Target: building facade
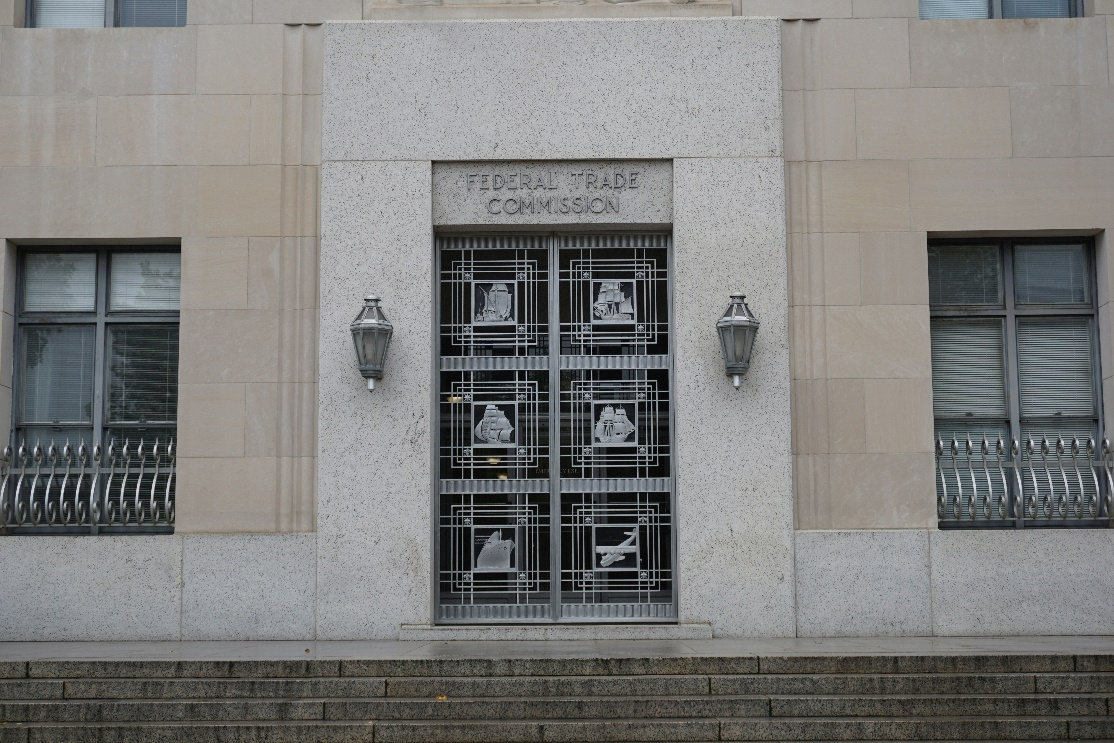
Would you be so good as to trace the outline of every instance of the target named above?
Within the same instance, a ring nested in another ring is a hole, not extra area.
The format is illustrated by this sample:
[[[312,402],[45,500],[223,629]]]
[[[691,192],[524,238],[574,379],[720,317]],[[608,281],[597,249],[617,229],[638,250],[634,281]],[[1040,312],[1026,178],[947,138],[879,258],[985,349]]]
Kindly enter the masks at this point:
[[[43,28],[51,3],[2,0],[0,33],[0,239],[4,240],[0,413],[10,445],[0,498],[0,640],[487,638],[1107,634],[1114,630],[1110,459],[1103,448],[1111,390],[1108,229],[1114,201],[1114,4],[950,3],[909,0],[743,0],[418,4],[380,0],[187,0],[139,28],[137,11],[105,10],[106,28]],[[370,395],[357,366],[349,326],[370,293],[394,326],[384,375]],[[762,323],[738,391],[726,375],[715,325],[737,290]]]

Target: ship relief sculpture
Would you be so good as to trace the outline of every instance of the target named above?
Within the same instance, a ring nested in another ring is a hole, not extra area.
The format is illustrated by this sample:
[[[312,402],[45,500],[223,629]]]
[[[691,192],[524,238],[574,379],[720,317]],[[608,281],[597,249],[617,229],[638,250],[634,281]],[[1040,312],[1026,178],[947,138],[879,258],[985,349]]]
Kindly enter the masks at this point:
[[[474,406],[473,447],[488,446],[511,447],[516,445],[514,436],[515,430],[513,420],[516,416],[516,406],[512,403],[500,405],[480,403]]]
[[[637,526],[601,526],[594,528],[593,536],[595,559],[595,569],[601,570],[612,569],[623,569],[638,570],[640,565],[639,546],[639,532]]]
[[[515,309],[515,294],[516,285],[512,282],[473,282],[473,325],[512,325],[516,324]]]
[[[514,539],[503,539],[503,529],[474,529],[473,534],[473,544],[479,551],[475,553],[473,572],[510,572],[518,570],[513,561],[515,546]],[[513,530],[509,530],[513,535]]]
[[[634,283],[627,281],[593,281],[592,285],[594,301],[592,307],[592,322],[597,323],[633,323],[635,319],[634,300]]]
[[[632,418],[637,418],[634,405],[627,403],[601,402],[594,404],[594,420],[593,437],[595,445],[609,446],[624,445],[633,445],[637,443],[636,422]]]

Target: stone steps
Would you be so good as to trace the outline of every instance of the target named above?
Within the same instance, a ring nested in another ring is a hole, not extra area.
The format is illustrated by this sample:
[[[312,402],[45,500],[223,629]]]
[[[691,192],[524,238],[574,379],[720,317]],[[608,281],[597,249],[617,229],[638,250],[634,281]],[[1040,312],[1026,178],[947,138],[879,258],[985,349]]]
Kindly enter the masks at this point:
[[[924,656],[527,658],[258,661],[40,661],[0,664],[0,743],[66,741],[279,743],[391,741],[517,743],[540,741],[679,741],[1114,740],[1114,663],[1111,656],[1016,655]]]
[[[385,679],[343,678],[318,678],[314,679],[81,679],[45,681],[33,680],[14,680],[0,681],[0,700],[97,699],[168,699],[293,698],[382,697],[385,690]]]
[[[764,674],[730,675],[509,677],[505,678],[466,677],[328,678],[148,678],[8,679],[0,680],[0,700],[69,699],[316,697],[419,697],[443,695],[453,697],[639,695],[649,696],[706,694],[743,696],[796,695],[1005,694],[1114,693],[1114,673],[1064,674],[878,674],[856,675]]]
[[[32,726],[0,726],[0,743],[372,743],[374,739],[374,725],[366,722],[277,721],[263,722],[237,722],[164,721],[155,723],[74,724],[70,723],[43,724]]]
[[[833,719],[819,720],[794,718],[779,720],[727,719],[564,721],[445,722],[421,721],[333,722],[308,721],[252,722],[68,723],[51,723],[32,726],[0,726],[0,742],[41,743],[177,742],[220,741],[282,743],[308,741],[399,743],[525,743],[595,741],[637,742],[644,741],[837,741],[1110,740],[1112,733],[1108,719],[946,718],[868,719]]]
[[[972,674],[1030,674],[1037,675],[1114,673],[1114,655],[969,655],[759,656],[566,657],[444,658],[321,660],[164,660],[142,661],[72,660],[0,661],[0,679],[155,678],[243,678],[434,677],[619,676],[852,674],[861,675]]]
[[[162,699],[36,700],[0,702],[0,720],[7,722],[127,722],[178,719],[205,720],[465,720],[533,719],[546,720],[694,718],[776,718],[986,716],[1108,716],[1110,700],[1104,695],[914,695],[873,697],[851,696],[705,696],[587,697],[376,698],[272,699]]]

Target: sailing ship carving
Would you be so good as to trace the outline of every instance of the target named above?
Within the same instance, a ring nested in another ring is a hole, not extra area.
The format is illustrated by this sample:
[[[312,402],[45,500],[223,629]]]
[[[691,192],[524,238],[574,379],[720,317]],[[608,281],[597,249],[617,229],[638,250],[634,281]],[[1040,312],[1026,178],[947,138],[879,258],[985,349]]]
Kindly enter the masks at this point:
[[[628,296],[621,282],[601,281],[595,302],[592,309],[594,317],[599,321],[614,322],[629,322],[634,320],[633,296]]]
[[[490,445],[508,445],[513,443],[512,435],[515,430],[504,411],[493,404],[487,404],[481,419],[474,429],[475,437],[478,443]]]
[[[594,435],[597,442],[607,444],[626,443],[628,438],[635,430],[634,424],[629,420],[625,408],[621,407],[616,408],[611,405],[605,405],[602,409],[594,429]]]
[[[487,291],[478,282],[475,286],[478,293],[475,298],[477,306],[474,319],[474,323],[501,323],[514,322],[511,293],[506,283],[492,283]]]
[[[511,571],[511,558],[515,545],[512,539],[502,539],[501,530],[496,530],[489,535],[477,556],[474,569],[478,571]]]

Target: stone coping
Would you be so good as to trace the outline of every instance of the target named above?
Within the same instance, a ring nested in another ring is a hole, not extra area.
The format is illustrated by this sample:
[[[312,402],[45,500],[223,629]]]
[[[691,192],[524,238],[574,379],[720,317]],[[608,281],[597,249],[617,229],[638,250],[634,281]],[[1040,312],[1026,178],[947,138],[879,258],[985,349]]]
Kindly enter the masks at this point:
[[[952,638],[934,637],[882,638],[772,638],[752,639],[480,641],[304,641],[70,642],[0,642],[0,663],[52,660],[180,661],[297,660],[375,660],[589,658],[813,657],[818,656],[847,657],[883,656],[1114,655],[1114,636],[1020,636],[1012,637]]]

